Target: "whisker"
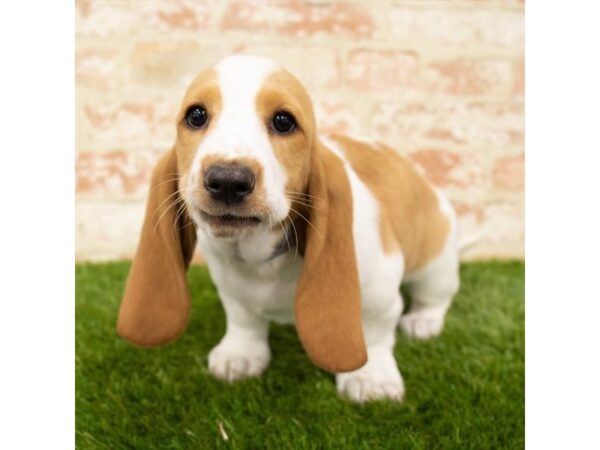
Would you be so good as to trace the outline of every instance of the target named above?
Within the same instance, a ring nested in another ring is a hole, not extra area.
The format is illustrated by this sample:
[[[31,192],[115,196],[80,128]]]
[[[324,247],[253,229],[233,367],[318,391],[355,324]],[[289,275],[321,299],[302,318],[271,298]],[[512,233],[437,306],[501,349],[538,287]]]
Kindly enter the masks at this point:
[[[160,210],[161,206],[171,199],[177,194],[183,194],[178,190],[175,191],[168,196],[156,207],[155,214]]]
[[[316,210],[323,211],[324,209],[316,206],[315,207],[314,202],[311,198],[297,197],[293,194],[295,193],[289,193],[288,191],[288,196],[291,201]],[[315,200],[319,200],[315,197],[314,198]]]
[[[288,250],[291,250],[291,245],[289,241],[287,232],[286,231],[284,226],[280,220],[279,224],[281,227],[286,239],[286,243],[288,247]],[[288,217],[284,218],[284,222],[285,224],[285,219],[288,219],[286,218]]]
[[[162,219],[169,210],[171,208],[175,205],[180,201],[184,201],[183,200],[181,197],[177,197],[171,204],[169,204],[161,214],[157,220],[155,224],[154,231],[155,232],[158,226],[158,225]]]
[[[187,206],[185,203],[184,201],[179,207],[174,222],[172,226],[171,234],[173,235],[175,231],[176,226],[180,217],[185,213]]]
[[[178,228],[178,231],[180,231],[187,227],[187,226],[194,225],[195,227],[195,224],[192,219],[191,221],[189,221]]]
[[[316,202],[322,200],[318,197],[307,194],[298,193],[294,192],[286,191],[285,193],[290,199],[299,200],[297,201],[312,202],[310,203]]]
[[[179,176],[176,176],[176,177],[168,179],[163,179],[158,183],[154,186],[152,188],[150,191],[151,192],[155,189],[164,184],[175,181],[179,180]]]
[[[303,197],[318,199],[320,199],[319,198],[313,195],[301,192],[293,191],[285,191],[286,194],[295,195]]]
[[[273,220],[269,210],[266,211],[269,219],[269,229],[272,230],[273,226]]]
[[[297,231],[293,220],[290,217],[290,222],[294,231],[295,237],[295,241],[296,243],[295,248],[295,252],[293,260],[295,261],[296,258],[298,254],[298,248],[299,244]]]
[[[304,206],[308,208],[311,208],[315,210],[322,211],[325,209],[317,207],[315,205],[307,203],[301,200],[292,198],[289,200],[292,200],[292,203],[296,203],[300,205]]]
[[[281,223],[281,221],[278,222],[278,223],[282,229],[283,232],[286,238],[286,242],[288,246],[288,250],[289,249],[291,248],[289,242],[286,231],[285,230]],[[269,219],[269,228],[272,229],[273,227],[273,220],[269,210],[267,210],[267,212]]]
[[[180,201],[177,199],[170,204],[165,209],[158,218],[155,224],[154,225],[154,230],[155,232],[157,227],[158,229],[158,225],[167,212]]]
[[[316,231],[320,238],[322,238],[319,231],[306,217],[296,210],[290,207],[290,210],[294,211],[297,214],[302,218]]]

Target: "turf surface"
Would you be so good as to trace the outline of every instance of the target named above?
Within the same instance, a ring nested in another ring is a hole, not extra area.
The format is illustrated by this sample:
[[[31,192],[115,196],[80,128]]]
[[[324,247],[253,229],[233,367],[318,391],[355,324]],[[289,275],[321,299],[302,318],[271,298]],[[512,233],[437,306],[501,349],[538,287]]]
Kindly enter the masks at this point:
[[[425,342],[413,342],[399,333],[395,352],[408,391],[401,405],[388,402],[356,405],[337,397],[333,376],[315,368],[304,355],[293,327],[273,326],[271,335],[272,363],[262,378],[230,385],[213,379],[207,369],[207,354],[223,335],[225,325],[223,311],[205,268],[193,267],[189,274],[193,303],[192,316],[186,333],[176,343],[162,348],[148,350],[133,348],[115,335],[116,316],[129,264],[77,265],[76,270],[76,442],[79,449],[127,449],[279,448],[438,449],[448,448],[479,449],[524,448],[524,264],[520,262],[500,263],[467,263],[461,268],[462,287],[447,317],[446,327],[441,337]]]

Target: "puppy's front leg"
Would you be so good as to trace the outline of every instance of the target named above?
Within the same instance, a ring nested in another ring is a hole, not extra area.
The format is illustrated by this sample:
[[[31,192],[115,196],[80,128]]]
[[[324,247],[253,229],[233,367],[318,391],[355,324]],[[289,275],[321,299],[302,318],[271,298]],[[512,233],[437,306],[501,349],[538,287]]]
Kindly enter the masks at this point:
[[[271,354],[268,344],[268,332],[269,322],[244,306],[240,301],[220,295],[226,314],[227,326],[225,335],[219,344],[212,349],[208,359],[210,372],[216,377],[230,382],[250,377],[260,376],[270,362]]]

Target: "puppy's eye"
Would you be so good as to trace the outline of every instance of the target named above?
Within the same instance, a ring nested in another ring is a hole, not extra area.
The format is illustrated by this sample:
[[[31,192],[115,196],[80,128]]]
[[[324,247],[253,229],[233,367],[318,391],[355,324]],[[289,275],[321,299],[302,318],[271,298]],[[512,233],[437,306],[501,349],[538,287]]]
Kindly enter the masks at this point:
[[[277,133],[282,134],[286,134],[290,133],[294,130],[296,126],[296,122],[293,116],[289,113],[282,111],[280,111],[275,113],[271,121],[271,126]]]
[[[189,107],[186,113],[185,117],[186,123],[190,128],[194,129],[198,129],[202,127],[206,122],[208,118],[207,112],[202,106],[194,105]]]

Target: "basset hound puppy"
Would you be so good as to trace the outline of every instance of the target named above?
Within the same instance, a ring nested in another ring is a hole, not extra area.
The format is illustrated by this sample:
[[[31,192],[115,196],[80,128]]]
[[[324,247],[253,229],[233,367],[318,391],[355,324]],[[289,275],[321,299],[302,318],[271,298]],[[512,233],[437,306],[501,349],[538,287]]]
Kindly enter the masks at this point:
[[[122,338],[140,346],[154,346],[175,340],[185,329],[190,309],[190,297],[185,273],[197,245],[203,255],[222,302],[227,318],[226,334],[208,355],[209,370],[215,377],[230,381],[261,375],[271,360],[267,333],[270,321],[294,324],[307,355],[316,366],[335,373],[338,391],[356,402],[386,398],[401,401],[405,387],[393,354],[397,325],[410,337],[427,338],[441,333],[445,316],[459,285],[456,216],[448,201],[402,156],[387,146],[344,137],[318,135],[311,99],[299,81],[274,61],[258,56],[236,55],[225,58],[198,76],[187,90],[177,117],[177,136],[173,148],[162,157],[154,169],[139,246],[133,261],[119,315],[117,329]],[[403,315],[403,300],[398,287],[404,282],[412,299],[410,310]]]

